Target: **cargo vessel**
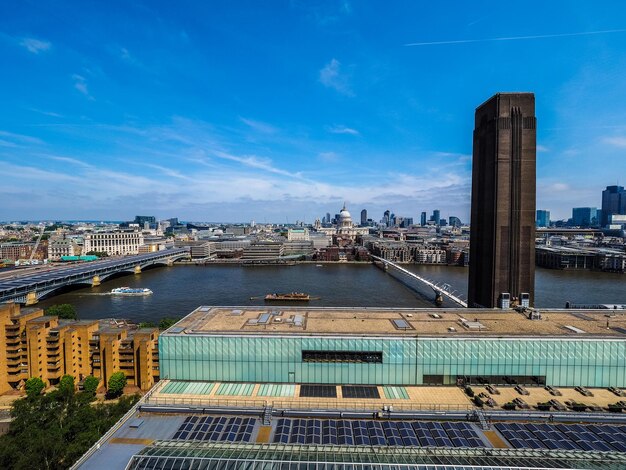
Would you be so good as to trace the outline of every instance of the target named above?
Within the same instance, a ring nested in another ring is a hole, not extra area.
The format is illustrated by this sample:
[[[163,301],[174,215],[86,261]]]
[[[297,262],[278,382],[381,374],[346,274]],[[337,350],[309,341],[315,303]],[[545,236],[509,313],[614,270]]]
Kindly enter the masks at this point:
[[[110,295],[127,295],[131,296],[146,295],[150,295],[154,292],[147,288],[138,288],[122,287],[118,287],[120,288],[115,288],[111,290]]]
[[[308,301],[311,299],[309,294],[305,293],[294,292],[290,293],[286,293],[282,294],[275,293],[271,294],[267,294],[264,298],[265,301]]]

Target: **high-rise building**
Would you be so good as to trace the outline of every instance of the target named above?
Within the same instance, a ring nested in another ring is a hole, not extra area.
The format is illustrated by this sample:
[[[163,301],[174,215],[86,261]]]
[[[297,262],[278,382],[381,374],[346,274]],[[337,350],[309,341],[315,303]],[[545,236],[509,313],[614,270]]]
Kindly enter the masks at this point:
[[[509,293],[513,298],[527,292],[530,306],[534,301],[536,162],[536,126],[534,93],[498,93],[478,107],[475,114],[475,125],[473,145],[471,223],[470,247],[471,257],[469,279],[468,304],[472,307],[479,305],[490,308],[497,307],[501,293]]]
[[[387,209],[384,213],[383,217],[382,222],[385,226],[389,226],[390,224],[390,211],[388,210]]]
[[[599,223],[598,218],[598,212],[597,208],[593,207],[582,207],[580,208],[573,208],[572,213],[572,221],[573,225],[580,227],[586,227],[596,225]]]
[[[449,216],[449,225],[451,225],[453,227],[457,228],[462,226],[462,222],[461,221],[458,217],[454,216]]]
[[[422,212],[421,214],[420,225],[422,226],[426,226],[427,218],[427,214],[426,212]]]
[[[537,210],[536,213],[536,227],[549,227],[550,225],[550,211],[546,210]]]
[[[363,226],[367,225],[367,210],[365,209],[364,208],[361,212],[361,226]]]
[[[136,217],[135,215],[134,223],[140,225],[138,226],[142,227],[147,223],[151,226],[156,226],[156,218],[153,216],[145,216],[137,215]]]
[[[331,224],[331,217],[330,213],[327,212],[326,215],[326,224]]]
[[[433,212],[432,219],[435,223],[436,225],[440,225],[441,216],[440,215],[440,211],[439,209],[435,209]]]
[[[626,214],[626,192],[623,186],[612,185],[614,186],[607,186],[605,190],[602,193],[602,202],[601,225],[604,226],[608,224],[610,215],[615,214]]]

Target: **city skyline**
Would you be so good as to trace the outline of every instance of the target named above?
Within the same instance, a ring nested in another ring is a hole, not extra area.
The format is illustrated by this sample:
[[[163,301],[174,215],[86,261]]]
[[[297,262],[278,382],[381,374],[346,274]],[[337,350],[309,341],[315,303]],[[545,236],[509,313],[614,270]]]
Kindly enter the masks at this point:
[[[365,207],[375,220],[386,210],[417,219],[420,212],[440,209],[442,216],[454,215],[469,222],[472,114],[477,104],[498,90],[535,91],[538,121],[537,208],[550,210],[554,219],[570,218],[572,207],[599,206],[601,190],[626,171],[626,161],[620,157],[626,145],[626,114],[619,105],[626,96],[626,86],[616,78],[626,73],[626,61],[621,57],[626,35],[618,21],[624,6],[617,2],[591,6],[538,5],[508,19],[506,30],[498,20],[507,6],[480,5],[451,12],[436,6],[379,7],[348,2],[323,2],[314,6],[292,2],[261,10],[251,6],[187,5],[180,7],[130,5],[101,7],[68,3],[54,6],[40,5],[35,16],[30,5],[10,5],[0,20],[0,51],[11,66],[0,80],[5,113],[0,119],[0,174],[2,178],[0,219],[131,219],[137,212],[191,220],[279,222],[303,220],[310,223],[327,212],[336,213],[345,200],[355,215]],[[517,73],[520,59],[527,65],[523,74]],[[493,57],[502,57],[494,68]]]

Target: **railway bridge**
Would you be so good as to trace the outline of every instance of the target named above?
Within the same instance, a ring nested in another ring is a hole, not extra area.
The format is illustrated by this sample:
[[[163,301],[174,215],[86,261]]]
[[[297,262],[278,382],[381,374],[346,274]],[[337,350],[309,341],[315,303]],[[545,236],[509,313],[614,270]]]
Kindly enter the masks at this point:
[[[185,249],[168,249],[157,252],[113,259],[109,259],[43,270],[23,275],[16,271],[14,276],[7,278],[0,279],[0,302],[12,301],[26,305],[32,305],[36,303],[42,298],[63,287],[81,284],[85,285],[96,286],[111,276],[123,272],[139,274],[146,267],[153,265],[172,265],[174,261],[189,257],[189,251]]]

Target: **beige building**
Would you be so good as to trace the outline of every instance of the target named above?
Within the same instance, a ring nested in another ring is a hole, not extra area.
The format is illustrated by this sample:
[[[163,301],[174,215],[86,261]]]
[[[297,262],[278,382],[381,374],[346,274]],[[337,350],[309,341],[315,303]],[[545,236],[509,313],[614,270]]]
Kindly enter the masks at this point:
[[[59,261],[62,256],[73,256],[77,255],[79,251],[74,241],[64,236],[60,238],[54,238],[50,240],[48,247],[48,256],[50,260],[55,261]]]
[[[143,233],[136,231],[123,231],[119,232],[99,232],[86,234],[84,238],[84,253],[95,252],[104,252],[111,256],[135,255],[139,253],[140,246],[144,245]]]
[[[55,316],[46,316],[41,308],[21,308],[17,303],[0,304],[0,355],[0,395],[12,389],[20,389],[29,377],[39,377],[48,385],[55,385],[63,375],[70,374],[78,381],[90,375],[100,378],[105,385],[113,372],[124,371],[129,384],[147,391],[159,378],[158,333],[157,328],[132,329],[125,326],[113,328],[96,320],[62,320]]]

